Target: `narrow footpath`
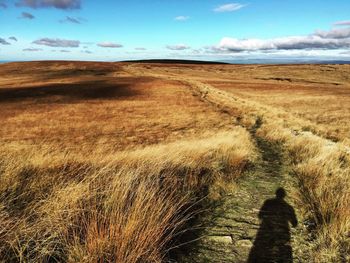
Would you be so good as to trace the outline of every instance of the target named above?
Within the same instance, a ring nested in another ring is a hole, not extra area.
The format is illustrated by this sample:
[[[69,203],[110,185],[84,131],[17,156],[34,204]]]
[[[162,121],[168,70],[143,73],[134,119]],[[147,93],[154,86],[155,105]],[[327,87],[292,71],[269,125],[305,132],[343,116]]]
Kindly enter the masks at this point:
[[[293,200],[288,194],[293,185],[288,168],[285,164],[282,152],[279,147],[255,136],[255,126],[251,132],[260,153],[260,160],[252,170],[241,176],[237,183],[238,187],[234,192],[222,197],[220,201],[216,203],[212,210],[201,218],[199,224],[203,226],[204,230],[200,235],[197,242],[194,242],[189,250],[193,251],[185,257],[182,262],[302,262],[312,262],[308,257],[308,235],[298,212],[293,207]],[[276,197],[277,188],[279,193],[284,191],[286,195],[281,200]],[[294,214],[298,222],[297,227],[292,228]]]

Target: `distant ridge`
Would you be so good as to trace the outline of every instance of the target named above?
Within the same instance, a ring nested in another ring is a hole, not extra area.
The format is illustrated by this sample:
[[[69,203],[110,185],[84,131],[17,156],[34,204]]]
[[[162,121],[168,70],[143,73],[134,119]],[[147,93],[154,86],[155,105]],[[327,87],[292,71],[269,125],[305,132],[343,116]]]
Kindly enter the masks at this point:
[[[350,61],[346,60],[328,60],[306,59],[294,59],[290,58],[292,59],[247,59],[227,60],[223,60],[223,62],[225,62],[229,64],[244,65],[250,65],[254,64],[261,65],[293,65],[293,64],[297,65],[308,64],[312,65],[313,64],[317,65],[322,64],[337,64],[341,65],[346,64],[350,64]]]
[[[153,63],[172,64],[212,64],[216,65],[229,64],[231,63],[224,62],[208,61],[192,60],[188,60],[170,59],[150,59],[146,60],[130,60],[122,61],[120,62],[137,63]]]

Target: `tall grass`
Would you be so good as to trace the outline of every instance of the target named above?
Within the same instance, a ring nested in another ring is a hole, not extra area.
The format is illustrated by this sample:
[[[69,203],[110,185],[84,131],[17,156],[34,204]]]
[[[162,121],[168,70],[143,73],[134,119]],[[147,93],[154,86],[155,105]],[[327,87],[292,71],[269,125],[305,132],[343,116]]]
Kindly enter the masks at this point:
[[[340,142],[336,143],[322,137],[323,133],[316,129],[312,132],[305,132],[304,127],[309,124],[306,120],[299,119],[285,111],[233,96],[227,92],[215,89],[209,85],[194,81],[189,81],[194,90],[205,96],[201,96],[213,105],[232,115],[236,115],[239,123],[248,128],[258,128],[257,135],[267,140],[284,145],[291,162],[292,168],[299,184],[296,190],[299,196],[299,207],[307,218],[311,219],[313,227],[311,230],[314,234],[316,244],[313,255],[315,262],[337,262],[342,261],[346,262],[350,260],[350,155],[349,148]],[[255,126],[257,119],[262,120],[261,127]]]
[[[0,259],[9,262],[160,262],[164,259],[176,236],[185,229],[186,222],[195,212],[192,207],[215,180],[232,180],[241,174],[247,164],[255,160],[255,149],[247,132],[242,128],[237,128],[229,132],[221,132],[215,135],[204,135],[202,139],[182,141],[135,150],[104,153],[100,150],[86,156],[75,154],[59,149],[53,149],[47,146],[29,147],[12,145],[2,146],[0,169]]]
[[[319,258],[328,258],[332,261],[342,258],[349,260],[350,250],[350,190],[350,156],[338,145],[327,145],[326,141],[314,135],[303,135],[294,140],[288,147],[294,162],[294,172],[298,179],[300,186],[300,197],[305,210],[311,217],[315,221],[317,229]]]
[[[269,140],[277,142],[282,142],[286,149],[292,165],[293,174],[297,179],[298,184],[299,208],[303,210],[305,217],[311,219],[311,231],[314,231],[316,244],[315,251],[315,262],[338,262],[339,260],[348,261],[350,253],[350,172],[350,155],[347,148],[340,143],[334,143],[309,132],[294,132],[288,129],[266,124],[259,131],[259,135]]]

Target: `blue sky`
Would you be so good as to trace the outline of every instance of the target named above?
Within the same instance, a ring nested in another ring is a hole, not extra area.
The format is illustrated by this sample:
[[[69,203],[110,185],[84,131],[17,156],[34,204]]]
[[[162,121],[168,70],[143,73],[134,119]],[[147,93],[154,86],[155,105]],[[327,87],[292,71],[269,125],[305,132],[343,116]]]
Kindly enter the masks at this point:
[[[126,1],[118,0],[0,0],[0,60],[31,60],[54,59],[93,60],[110,61],[128,59],[157,58],[179,58],[217,60],[256,58],[297,58],[350,59],[350,0],[323,1],[277,0],[267,1],[257,0],[243,1],[201,0],[130,0]]]

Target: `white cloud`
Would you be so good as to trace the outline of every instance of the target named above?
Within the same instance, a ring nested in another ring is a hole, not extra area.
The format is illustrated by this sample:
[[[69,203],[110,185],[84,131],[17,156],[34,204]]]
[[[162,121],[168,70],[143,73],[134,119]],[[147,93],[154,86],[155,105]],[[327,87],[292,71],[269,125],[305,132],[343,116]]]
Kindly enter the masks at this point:
[[[57,39],[47,38],[42,38],[32,42],[33,44],[42,45],[53,47],[79,47],[80,45],[80,41],[74,40],[69,40],[61,39],[55,38]]]
[[[350,20],[345,20],[343,21],[339,21],[334,23],[333,25],[338,26],[350,26]]]
[[[178,44],[174,45],[167,45],[166,48],[170,50],[183,50],[190,49],[190,47],[184,44]]]
[[[42,51],[42,49],[34,48],[27,48],[23,49],[23,51],[30,52],[35,52]]]
[[[58,21],[61,23],[67,23],[80,24],[86,19],[81,18],[77,18],[68,16],[66,16],[65,19],[62,19]]]
[[[241,39],[226,37],[223,38],[217,46],[208,48],[215,52],[224,52],[233,53],[259,51],[270,52],[276,50],[329,50],[346,49],[350,48],[350,28],[345,28],[343,29],[334,29],[327,31],[318,31],[313,34],[305,36],[289,36],[280,38],[266,39]]]
[[[107,48],[121,48],[124,46],[122,45],[117,43],[107,42],[103,42],[96,44],[100,47]]]
[[[81,1],[79,0],[21,0],[16,3],[16,6],[21,7],[28,7],[36,9],[39,8],[54,8],[66,10],[71,9],[80,9],[81,7]]]
[[[217,12],[231,12],[236,11],[246,6],[244,4],[236,3],[230,3],[228,4],[221,5],[217,7],[212,11]]]
[[[319,30],[315,32],[315,35],[319,36],[323,38],[332,38],[339,39],[346,38],[350,38],[350,27],[346,27],[348,28],[340,28],[334,29],[327,31],[323,31]]]
[[[189,19],[191,17],[187,16],[178,16],[173,19],[176,21],[185,21]]]
[[[20,19],[21,18],[26,19],[30,19],[30,20],[35,18],[36,17],[31,14],[27,12],[22,12],[21,15]]]
[[[341,55],[347,55],[349,58],[350,54],[350,50],[346,51],[340,52]]]
[[[0,38],[0,44],[5,45],[12,45],[4,39],[2,38]]]

